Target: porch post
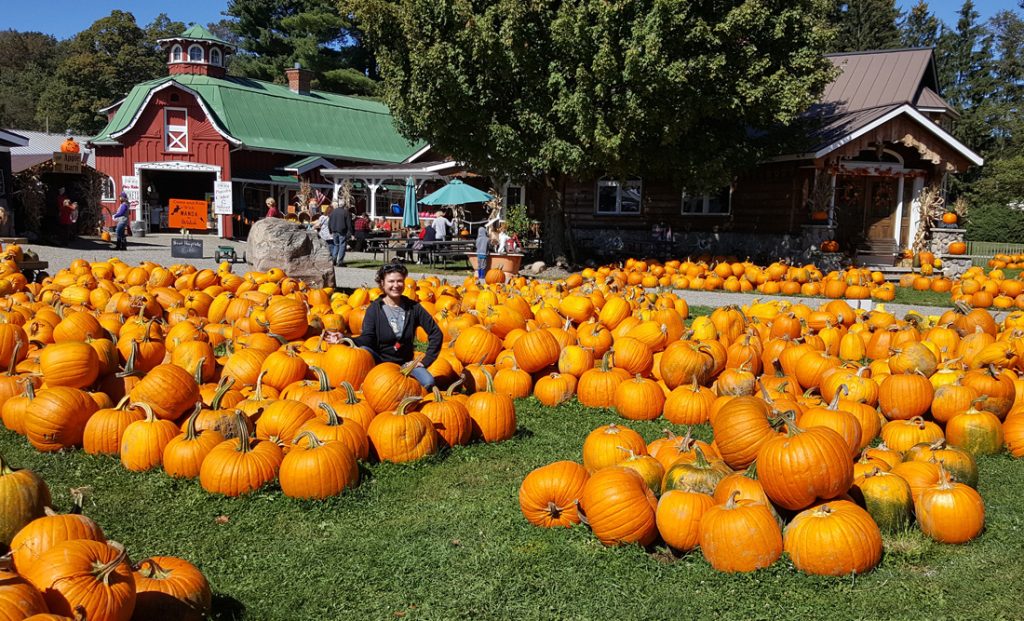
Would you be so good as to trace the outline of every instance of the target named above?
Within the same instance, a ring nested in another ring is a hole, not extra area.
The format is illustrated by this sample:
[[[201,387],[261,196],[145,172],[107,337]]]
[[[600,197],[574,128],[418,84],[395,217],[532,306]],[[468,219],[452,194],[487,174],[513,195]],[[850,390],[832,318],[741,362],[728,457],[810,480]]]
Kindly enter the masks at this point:
[[[337,204],[339,197],[340,188],[341,184],[338,177],[333,177],[333,189],[332,198],[331,202],[332,206]]]
[[[917,231],[920,221],[920,195],[924,187],[924,177],[914,177],[911,209],[908,235],[908,239],[911,240],[911,245],[916,237]]]
[[[905,177],[900,176],[898,180],[898,190],[897,188],[898,198],[895,215],[894,232],[894,238],[898,249],[900,249],[901,229],[903,212],[904,208],[903,201]],[[913,238],[908,237],[908,245],[913,245]]]
[[[377,217],[376,202],[376,193],[381,184],[381,179],[363,179],[370,191],[370,216],[371,220],[375,220]]]

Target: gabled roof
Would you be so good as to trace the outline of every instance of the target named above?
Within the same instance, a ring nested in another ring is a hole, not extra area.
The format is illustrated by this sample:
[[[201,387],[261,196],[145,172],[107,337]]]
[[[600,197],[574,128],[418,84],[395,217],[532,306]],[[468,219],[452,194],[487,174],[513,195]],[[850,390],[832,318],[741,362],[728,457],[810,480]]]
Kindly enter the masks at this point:
[[[396,131],[388,107],[378,102],[315,90],[305,95],[292,92],[286,86],[240,77],[217,78],[203,75],[173,75],[138,84],[129,93],[108,124],[92,142],[98,145],[121,144],[119,139],[134,126],[154,91],[175,86],[194,95],[207,112],[212,123],[230,142],[242,148],[370,162],[391,163],[401,162],[423,148],[424,143],[410,143]]]
[[[929,87],[925,86],[921,90],[915,102],[915,107],[920,110],[925,111],[939,111],[950,114],[956,117],[960,116],[959,112],[948,103],[933,90]]]
[[[822,105],[831,107],[841,113],[867,109],[885,105],[914,102],[922,86],[937,86],[932,49],[913,49],[874,51],[828,55],[827,57],[840,72],[833,82],[827,86],[820,100]]]
[[[158,40],[158,42],[181,40],[195,40],[211,42],[233,48],[236,46],[216,36],[200,24],[194,24],[179,35],[178,36]]]
[[[0,146],[9,147],[18,147],[27,145],[29,141],[29,138],[21,134],[12,131],[0,129]]]
[[[62,144],[67,137],[66,133],[55,134],[36,131],[19,129],[16,133],[5,130],[0,130],[0,137],[4,134],[19,135],[23,137],[25,141],[24,145],[11,147],[12,171],[17,173],[49,160],[53,158],[53,153],[59,151]],[[93,149],[86,148],[89,136],[71,135],[82,147],[82,152],[84,156],[83,163],[90,167],[95,168],[95,153]]]
[[[311,155],[285,165],[281,169],[300,175],[316,168],[332,168],[334,165],[329,161],[319,156]]]

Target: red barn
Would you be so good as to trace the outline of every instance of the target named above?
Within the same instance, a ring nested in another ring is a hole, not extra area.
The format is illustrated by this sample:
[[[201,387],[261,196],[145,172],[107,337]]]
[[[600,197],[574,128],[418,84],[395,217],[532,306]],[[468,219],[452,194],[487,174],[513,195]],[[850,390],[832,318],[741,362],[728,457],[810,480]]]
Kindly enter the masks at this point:
[[[307,182],[312,195],[318,190],[328,197],[333,186],[320,177],[318,170],[337,166],[411,163],[424,151],[423,144],[408,143],[395,129],[388,108],[377,102],[310,89],[311,73],[298,67],[287,70],[288,86],[226,75],[224,60],[234,47],[196,24],[177,37],[160,41],[168,55],[168,76],[137,84],[122,100],[103,110],[108,116],[108,124],[90,143],[96,151],[96,169],[111,178],[115,197],[125,190],[132,202],[133,228],[167,229],[168,204],[173,199],[205,200],[208,205],[208,228],[223,236],[245,236],[249,222],[263,215],[267,198],[276,198],[280,209],[289,204]],[[112,198],[107,206],[114,209],[117,198]]]

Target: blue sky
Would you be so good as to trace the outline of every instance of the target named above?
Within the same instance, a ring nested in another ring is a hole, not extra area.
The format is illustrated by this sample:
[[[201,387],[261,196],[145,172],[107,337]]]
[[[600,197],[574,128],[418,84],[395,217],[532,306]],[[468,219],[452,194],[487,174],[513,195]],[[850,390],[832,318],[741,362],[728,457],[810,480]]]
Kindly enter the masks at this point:
[[[227,7],[227,0],[175,0],[171,2],[164,0],[4,0],[0,27],[24,31],[40,31],[61,38],[66,38],[86,28],[96,20],[107,15],[115,8],[132,12],[140,25],[145,25],[161,12],[167,13],[170,18],[186,23],[197,22],[204,24],[221,19],[220,13]],[[957,11],[962,4],[962,0],[930,0],[929,5],[940,18],[951,26],[955,24]],[[1019,9],[1015,0],[975,0],[975,5],[983,19],[990,17],[1001,9]],[[915,4],[915,0],[897,0],[897,4],[903,11]]]

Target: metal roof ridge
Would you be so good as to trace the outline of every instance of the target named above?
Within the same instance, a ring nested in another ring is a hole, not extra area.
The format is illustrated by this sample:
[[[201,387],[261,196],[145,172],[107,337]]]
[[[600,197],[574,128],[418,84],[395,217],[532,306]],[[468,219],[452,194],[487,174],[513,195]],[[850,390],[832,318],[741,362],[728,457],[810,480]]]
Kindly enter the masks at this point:
[[[261,95],[308,103],[317,103],[366,113],[391,116],[390,111],[385,104],[378,102],[372,102],[383,107],[385,111],[369,110],[350,105],[346,105],[342,102],[334,102],[325,98],[317,100],[304,99],[309,96],[300,95],[289,90],[286,92],[272,92],[268,90]],[[227,78],[215,78],[208,76],[192,76],[187,77],[203,77],[209,80],[216,80],[220,83],[213,85],[219,88],[231,88],[237,90],[251,92],[255,90],[232,81]],[[352,99],[357,99],[348,95],[324,91],[312,90],[309,94],[323,94],[332,97],[342,97]],[[238,76],[229,76],[229,78],[238,78],[271,85],[280,89],[288,89],[282,85],[253,78],[242,78]],[[182,76],[171,76],[175,78]]]
[[[912,47],[887,49],[865,50],[846,52],[835,52],[824,54],[824,57],[829,58],[844,56],[882,54],[891,53],[932,51],[936,48],[932,47]]]

